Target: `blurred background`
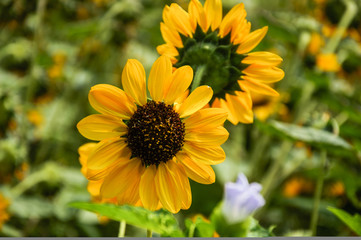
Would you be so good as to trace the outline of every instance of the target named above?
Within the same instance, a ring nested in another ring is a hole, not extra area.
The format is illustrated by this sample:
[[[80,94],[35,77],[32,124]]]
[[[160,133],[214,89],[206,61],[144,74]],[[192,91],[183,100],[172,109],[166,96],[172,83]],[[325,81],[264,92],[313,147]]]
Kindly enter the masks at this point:
[[[127,58],[139,59],[148,73],[157,56],[156,47],[164,42],[159,31],[164,5],[175,2],[187,9],[189,1],[129,0],[1,0],[0,5],[0,236],[29,237],[75,237],[82,236],[101,237],[116,236],[119,223],[88,212],[70,208],[67,204],[74,201],[92,201],[86,189],[87,181],[81,174],[77,148],[87,140],[77,132],[76,125],[79,120],[93,112],[87,98],[90,87],[99,83],[108,83],[121,87],[121,73]],[[252,30],[268,25],[269,32],[256,50],[275,52],[284,59],[281,67],[285,72],[285,78],[273,87],[281,94],[278,98],[253,95],[255,124],[234,126],[227,121],[226,126],[230,133],[230,139],[223,145],[227,155],[226,161],[214,167],[217,177],[216,184],[201,185],[191,181],[193,200],[191,208],[176,215],[179,221],[199,213],[207,217],[222,198],[225,182],[234,181],[240,172],[245,173],[250,181],[262,183],[266,205],[255,214],[263,227],[275,226],[273,233],[284,236],[306,236],[310,234],[309,229],[317,183],[320,175],[324,176],[319,212],[318,235],[339,236],[354,236],[353,232],[328,210],[328,206],[337,207],[351,214],[359,213],[361,208],[361,126],[361,0],[319,0],[244,0],[248,20],[252,23]],[[144,236],[146,231],[129,226],[126,236]],[[242,1],[235,0],[222,0],[225,13]]]

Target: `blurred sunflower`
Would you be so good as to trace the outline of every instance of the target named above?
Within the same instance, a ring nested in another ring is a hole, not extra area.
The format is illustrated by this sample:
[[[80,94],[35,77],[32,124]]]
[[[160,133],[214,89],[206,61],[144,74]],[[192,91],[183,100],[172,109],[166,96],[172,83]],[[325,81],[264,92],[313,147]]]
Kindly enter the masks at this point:
[[[9,205],[9,201],[4,197],[0,193],[0,230],[2,227],[3,223],[7,221],[9,218],[10,217],[6,210],[7,210],[7,209]]]
[[[246,13],[243,3],[238,4],[230,10],[222,20],[222,0],[206,0],[204,6],[197,0],[192,0],[189,4],[187,12],[175,3],[165,7],[163,11],[163,22],[159,25],[163,38],[166,43],[157,47],[157,53],[170,57],[174,66],[178,68],[185,65],[190,65],[195,72],[195,79],[190,87],[191,89],[199,85],[208,85],[212,87],[214,95],[211,101],[212,107],[220,107],[228,111],[228,120],[234,124],[241,123],[253,123],[253,118],[251,92],[272,96],[278,96],[277,92],[268,85],[284,78],[284,72],[276,66],[282,62],[282,58],[275,54],[268,52],[257,52],[249,53],[257,46],[267,33],[268,26],[251,32],[251,23],[245,19]]]
[[[77,126],[80,133],[88,139],[100,141],[89,154],[86,164],[87,168],[87,178],[94,181],[102,180],[99,194],[102,198],[107,199],[116,197],[119,204],[128,204],[135,205],[140,199],[142,206],[153,211],[162,207],[175,214],[181,209],[188,209],[191,204],[191,191],[188,177],[195,181],[205,184],[212,184],[215,180],[215,175],[211,165],[223,162],[226,155],[220,146],[228,139],[228,131],[222,126],[227,117],[227,113],[221,109],[212,108],[202,109],[211,99],[213,93],[211,88],[207,86],[201,86],[196,89],[183,101],[182,97],[193,80],[193,72],[191,67],[187,66],[181,67],[172,73],[172,63],[168,57],[160,56],[152,66],[148,82],[148,87],[152,100],[147,100],[145,71],[141,63],[136,60],[129,60],[125,66],[122,75],[122,83],[124,91],[113,86],[105,84],[100,84],[92,87],[89,93],[89,99],[91,106],[102,114],[95,114],[82,119]]]

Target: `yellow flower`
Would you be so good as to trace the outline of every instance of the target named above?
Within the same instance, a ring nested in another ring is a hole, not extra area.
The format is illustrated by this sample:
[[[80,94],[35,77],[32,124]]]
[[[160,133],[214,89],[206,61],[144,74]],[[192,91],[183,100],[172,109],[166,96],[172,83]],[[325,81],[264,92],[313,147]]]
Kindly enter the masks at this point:
[[[36,126],[38,126],[38,127],[42,124],[44,119],[43,120],[43,115],[40,113],[41,112],[35,109],[32,109],[27,112],[27,117],[29,121],[30,122]]]
[[[333,53],[325,54],[321,53],[316,56],[316,64],[319,69],[326,72],[337,72],[339,69],[340,71],[340,65],[337,60],[337,55]]]
[[[191,67],[184,66],[172,72],[172,63],[168,57],[162,56],[153,64],[148,81],[148,87],[152,100],[147,100],[145,71],[141,63],[133,59],[129,60],[123,69],[122,80],[124,91],[111,85],[101,84],[92,87],[89,93],[89,99],[91,106],[101,114],[95,114],[82,119],[77,126],[80,133],[88,139],[100,141],[91,151],[86,161],[86,177],[90,180],[95,181],[102,180],[99,195],[104,199],[117,198],[118,204],[128,204],[135,205],[140,201],[145,208],[155,210],[163,207],[175,214],[181,209],[188,209],[191,204],[191,191],[188,177],[197,182],[204,184],[212,184],[215,180],[215,174],[211,166],[223,162],[225,158],[225,154],[220,145],[224,143],[228,137],[228,131],[222,126],[227,117],[227,113],[223,109],[209,108],[201,109],[211,100],[213,92],[209,86],[201,86],[196,89],[186,98],[182,101],[182,97],[193,80],[193,71]]]
[[[284,186],[283,191],[283,195],[288,198],[292,198],[297,196],[302,193],[311,193],[313,190],[313,186],[312,182],[302,177],[293,177],[287,181]]]
[[[320,52],[320,48],[324,45],[324,41],[320,34],[316,32],[314,32],[311,34],[311,38],[307,49],[310,54],[315,55],[319,53]]]
[[[345,189],[344,185],[342,181],[337,181],[331,184],[327,187],[327,191],[326,192],[328,196],[337,197],[337,196],[341,196],[345,194]]]
[[[2,227],[3,223],[7,221],[10,217],[8,213],[7,214],[7,209],[9,205],[9,201],[0,194],[0,230]]]
[[[204,6],[197,0],[192,0],[189,4],[187,12],[175,3],[165,7],[163,13],[163,22],[159,25],[163,38],[166,43],[157,47],[159,54],[170,57],[175,68],[186,65],[190,65],[196,73],[195,81],[198,74],[202,75],[199,83],[211,86],[215,94],[211,101],[212,107],[220,107],[228,111],[228,120],[234,124],[241,123],[253,123],[253,118],[251,92],[272,96],[278,96],[277,92],[268,85],[284,78],[284,72],[276,67],[283,60],[278,55],[268,52],[256,52],[250,53],[260,42],[266,34],[268,26],[251,32],[251,24],[245,19],[246,13],[243,3],[236,5],[222,18],[222,0],[206,0]]]
[[[289,111],[287,107],[283,102],[287,100],[288,96],[286,93],[281,93],[280,97],[276,98],[277,97],[271,97],[253,93],[252,95],[251,93],[252,100],[254,104],[254,113],[257,119],[261,121],[265,121],[266,120],[271,116],[277,113],[280,117],[281,115],[282,120],[286,121],[288,117]]]

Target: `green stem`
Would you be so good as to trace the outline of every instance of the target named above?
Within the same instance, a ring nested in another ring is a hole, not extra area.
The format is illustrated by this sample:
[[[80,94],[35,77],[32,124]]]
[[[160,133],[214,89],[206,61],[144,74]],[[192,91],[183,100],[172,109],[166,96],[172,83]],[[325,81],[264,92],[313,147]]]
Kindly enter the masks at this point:
[[[194,236],[195,228],[196,228],[196,224],[194,222],[190,227],[188,237],[191,238]]]
[[[118,237],[124,237],[125,235],[126,225],[126,221],[122,220],[120,223],[118,235]]]
[[[31,101],[35,92],[37,83],[36,64],[36,59],[44,45],[43,40],[43,21],[46,8],[47,0],[38,0],[37,4],[36,15],[36,26],[34,34],[34,45],[32,57],[31,79],[28,80],[29,83],[26,94],[26,98],[28,102]]]
[[[191,92],[193,92],[201,83],[201,81],[206,69],[206,65],[200,65],[202,66],[198,66],[195,72],[194,78],[192,84],[191,88]]]
[[[344,5],[345,3],[346,9],[338,25],[337,29],[330,40],[328,42],[324,50],[325,53],[331,53],[335,52],[336,49],[344,34],[348,27],[351,23],[353,19],[356,15],[358,9],[356,3],[352,0],[343,0]]]
[[[317,180],[316,190],[314,198],[314,204],[311,218],[310,229],[312,233],[312,236],[316,236],[317,232],[317,224],[319,212],[319,207],[321,199],[322,190],[324,181],[325,174],[325,170],[327,159],[327,155],[326,150],[322,150],[321,155],[321,161],[318,179]]]
[[[152,230],[148,229],[147,230],[147,237],[151,238],[152,236]]]
[[[275,161],[273,163],[267,175],[263,178],[262,183],[263,188],[262,191],[262,195],[267,199],[271,191],[275,186],[275,181],[276,177],[279,173],[284,162],[293,145],[292,142],[288,141],[284,141],[282,144],[281,149],[279,155]]]

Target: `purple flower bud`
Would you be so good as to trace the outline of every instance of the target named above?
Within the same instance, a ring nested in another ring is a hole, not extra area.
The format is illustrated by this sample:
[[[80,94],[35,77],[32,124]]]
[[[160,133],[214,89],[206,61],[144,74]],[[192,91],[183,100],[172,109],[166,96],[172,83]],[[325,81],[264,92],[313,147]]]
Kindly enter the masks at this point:
[[[242,173],[238,175],[236,183],[230,182],[225,184],[225,194],[222,212],[227,221],[232,224],[243,221],[249,216],[256,210],[264,205],[265,201],[263,197],[260,193],[262,186],[257,183],[253,183],[249,184],[247,179],[245,175]]]

